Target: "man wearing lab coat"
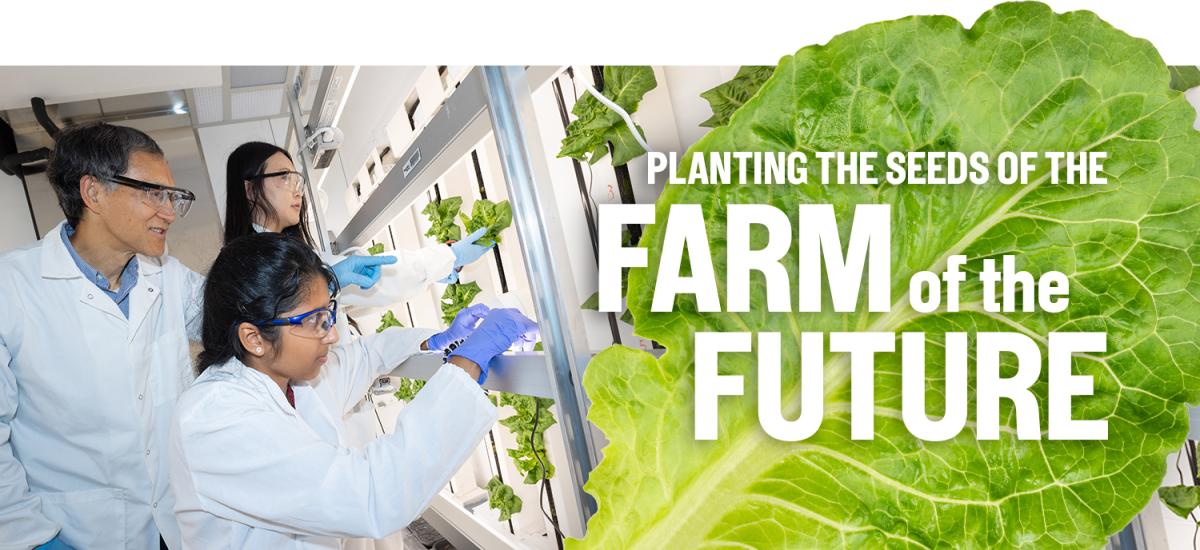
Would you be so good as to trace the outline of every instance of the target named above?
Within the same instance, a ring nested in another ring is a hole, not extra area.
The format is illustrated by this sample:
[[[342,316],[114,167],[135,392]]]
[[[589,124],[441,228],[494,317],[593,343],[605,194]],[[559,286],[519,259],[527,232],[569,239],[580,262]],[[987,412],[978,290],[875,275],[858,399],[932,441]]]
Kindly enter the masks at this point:
[[[166,441],[176,399],[193,378],[187,339],[198,339],[201,317],[202,278],[165,253],[165,238],[173,221],[190,207],[191,193],[175,188],[172,174],[156,142],[136,130],[101,123],[63,129],[50,160],[48,175],[67,219],[35,244],[0,256],[0,549],[26,549],[49,543],[47,548],[160,548],[160,537],[169,547],[181,547],[167,475]]]

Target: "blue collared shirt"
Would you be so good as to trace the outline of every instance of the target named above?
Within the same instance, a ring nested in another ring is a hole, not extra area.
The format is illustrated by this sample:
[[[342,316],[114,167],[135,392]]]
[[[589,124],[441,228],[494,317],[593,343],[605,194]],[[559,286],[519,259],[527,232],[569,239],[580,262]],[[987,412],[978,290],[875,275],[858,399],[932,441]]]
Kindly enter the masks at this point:
[[[118,289],[114,291],[110,290],[110,282],[105,276],[93,268],[80,257],[70,241],[69,237],[75,233],[75,229],[69,223],[63,225],[61,237],[70,255],[85,277],[92,282],[115,302],[125,317],[129,318],[129,296],[138,279],[138,261],[136,255],[127,263],[120,277],[120,284]]]

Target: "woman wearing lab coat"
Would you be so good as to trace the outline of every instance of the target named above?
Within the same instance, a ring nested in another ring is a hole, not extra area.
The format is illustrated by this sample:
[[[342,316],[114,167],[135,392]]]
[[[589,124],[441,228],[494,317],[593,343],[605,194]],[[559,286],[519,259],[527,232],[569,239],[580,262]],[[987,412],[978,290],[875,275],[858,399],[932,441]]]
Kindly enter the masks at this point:
[[[212,266],[204,289],[203,344],[196,383],[180,397],[170,441],[170,475],[185,548],[340,548],[344,537],[383,537],[402,528],[418,516],[466,459],[496,420],[496,412],[479,387],[493,357],[516,343],[530,343],[536,338],[536,324],[510,309],[492,309],[442,366],[398,417],[393,432],[366,445],[360,452],[339,442],[337,424],[346,407],[352,407],[374,378],[412,355],[460,337],[430,330],[393,328],[337,347],[335,277],[313,251],[294,239],[276,234],[257,234],[229,242]]]
[[[309,233],[308,210],[303,193],[303,179],[286,150],[270,143],[248,142],[237,147],[227,158],[226,175],[227,192],[224,237],[226,243],[257,232],[276,232],[291,236],[316,249],[315,241]],[[340,315],[338,328],[343,336],[352,335],[347,319],[364,315],[369,311],[394,307],[439,281],[450,282],[457,280],[457,269],[482,257],[490,248],[473,244],[484,233],[483,229],[450,246],[439,244],[415,250],[394,250],[389,255],[371,256],[352,255],[345,257],[318,252],[326,263],[331,264],[343,288],[338,303],[347,315]],[[380,424],[372,401],[365,399],[365,388],[356,406],[348,409],[341,425],[345,440],[350,446],[360,447],[377,437]],[[374,545],[362,543],[354,547],[360,549],[394,547],[398,544]]]
[[[227,159],[226,182],[227,189],[224,240],[228,242],[245,235],[263,231],[280,232],[297,238],[315,249],[315,241],[309,233],[308,214],[303,192],[303,175],[296,171],[290,155],[285,149],[265,142],[247,142],[235,149]],[[385,256],[349,258],[373,264],[361,266],[331,254],[322,254],[322,259],[335,267],[335,272],[343,284],[343,305],[382,308],[390,307],[411,297],[435,282],[452,282],[457,280],[457,270],[483,256],[491,248],[473,244],[487,229],[482,229],[451,245],[432,245],[416,250],[395,250]],[[372,265],[378,262],[388,263],[381,273]],[[378,288],[372,288],[378,279]]]

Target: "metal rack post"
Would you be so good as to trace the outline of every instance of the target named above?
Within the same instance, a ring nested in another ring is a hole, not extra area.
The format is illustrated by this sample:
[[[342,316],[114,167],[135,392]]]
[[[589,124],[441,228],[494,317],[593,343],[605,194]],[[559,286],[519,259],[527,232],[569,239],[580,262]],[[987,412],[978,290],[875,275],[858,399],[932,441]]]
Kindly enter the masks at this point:
[[[314,159],[311,150],[303,145],[311,134],[309,130],[302,121],[302,108],[299,102],[299,96],[301,89],[301,82],[298,70],[291,90],[286,91],[290,115],[289,122],[297,140],[298,148],[297,162],[304,179],[304,196],[311,214],[311,218],[317,237],[317,244],[323,252],[331,252],[329,237],[324,231],[322,217],[316,201],[316,196],[310,166],[314,166]],[[326,68],[326,73],[331,73],[333,68]],[[327,81],[327,75],[321,82]]]
[[[488,109],[508,190],[511,206],[529,277],[551,375],[551,380],[571,458],[568,468],[583,526],[596,509],[595,500],[582,489],[599,458],[593,435],[585,421],[588,402],[581,385],[583,371],[591,355],[589,350],[574,282],[569,273],[562,273],[562,266],[569,265],[565,243],[551,236],[561,234],[562,224],[555,206],[554,192],[534,115],[531,92],[524,67],[487,66],[483,70]]]

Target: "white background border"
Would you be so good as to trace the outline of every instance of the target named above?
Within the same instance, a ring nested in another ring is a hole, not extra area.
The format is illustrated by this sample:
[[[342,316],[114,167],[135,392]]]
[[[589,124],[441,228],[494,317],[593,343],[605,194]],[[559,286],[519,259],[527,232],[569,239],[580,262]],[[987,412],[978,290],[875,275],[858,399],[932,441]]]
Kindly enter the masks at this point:
[[[948,14],[969,25],[996,2],[932,0],[857,1],[839,0],[817,2],[748,0],[673,2],[641,0],[487,2],[479,0],[341,0],[273,2],[254,0],[133,1],[111,2],[11,0],[3,3],[0,65],[377,64],[646,64],[713,65],[770,64],[806,45],[826,42],[833,36],[871,22],[918,14]],[[1200,2],[1152,0],[1051,0],[1047,2],[1056,12],[1090,9],[1121,30],[1153,42],[1168,64],[1200,64]]]

